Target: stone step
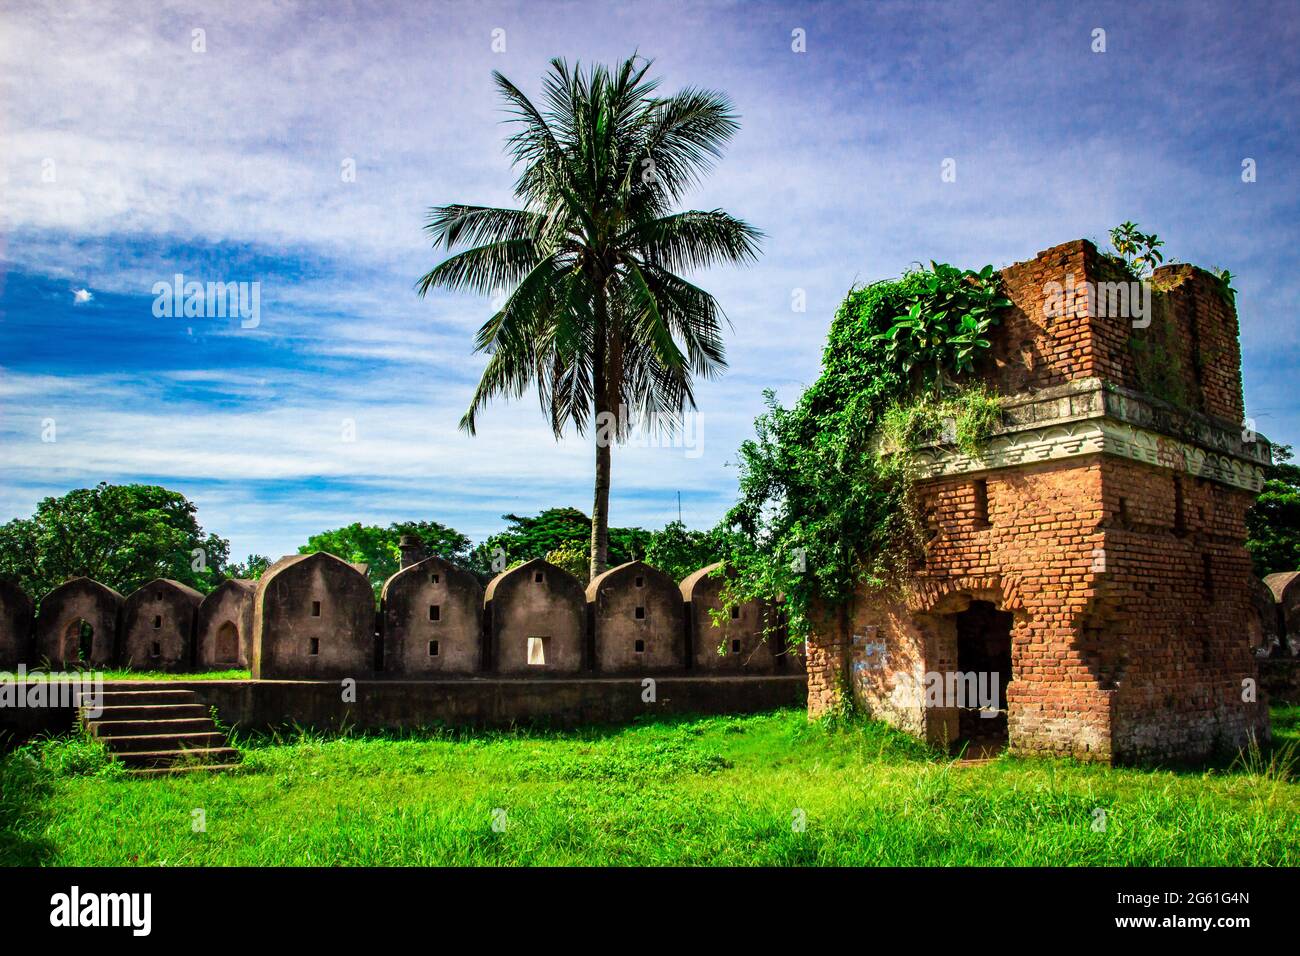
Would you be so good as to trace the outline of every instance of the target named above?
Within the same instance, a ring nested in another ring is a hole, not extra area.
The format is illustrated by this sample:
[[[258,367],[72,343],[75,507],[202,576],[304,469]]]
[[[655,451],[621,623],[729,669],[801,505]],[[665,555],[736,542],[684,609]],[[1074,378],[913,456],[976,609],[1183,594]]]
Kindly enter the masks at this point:
[[[238,757],[238,753],[234,748],[226,747],[201,748],[119,752],[113,756],[128,767],[168,767],[178,764],[232,764]]]
[[[218,731],[201,731],[199,732],[165,733],[108,736],[98,735],[99,739],[114,753],[122,753],[134,751],[165,751],[192,748],[206,749],[226,745],[226,736]]]
[[[214,731],[216,726],[209,715],[199,718],[190,718],[155,720],[104,720],[86,721],[87,726],[92,734],[97,737],[116,737]]]
[[[213,773],[229,771],[237,768],[238,764],[228,763],[224,764],[193,764],[127,769],[126,774],[134,776],[155,776],[174,775],[192,773]]]
[[[96,723],[100,721],[171,719],[210,717],[209,708],[199,703],[184,703],[182,704],[166,704],[112,705],[104,706],[99,716],[91,718],[83,715],[83,719],[88,723]]]

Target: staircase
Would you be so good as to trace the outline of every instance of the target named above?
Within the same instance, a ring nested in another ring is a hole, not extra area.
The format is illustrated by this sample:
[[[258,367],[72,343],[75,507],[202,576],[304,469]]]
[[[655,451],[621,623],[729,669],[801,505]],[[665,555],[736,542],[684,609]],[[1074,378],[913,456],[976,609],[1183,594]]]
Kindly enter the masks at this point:
[[[222,771],[232,769],[239,757],[238,751],[229,746],[225,734],[218,730],[206,706],[199,702],[194,691],[179,689],[105,690],[102,695],[102,713],[94,718],[88,717],[84,705],[78,709],[80,722],[91,734],[105,744],[113,758],[130,768],[129,773],[143,775]]]

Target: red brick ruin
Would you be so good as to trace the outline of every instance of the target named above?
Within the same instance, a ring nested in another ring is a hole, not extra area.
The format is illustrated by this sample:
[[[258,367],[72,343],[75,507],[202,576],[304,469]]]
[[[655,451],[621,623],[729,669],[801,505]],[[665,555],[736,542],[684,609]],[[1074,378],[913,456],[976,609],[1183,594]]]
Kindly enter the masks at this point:
[[[842,704],[847,693],[861,709],[942,746],[1008,744],[1013,754],[1060,754],[1107,762],[1194,760],[1267,738],[1269,716],[1256,691],[1257,664],[1252,643],[1255,591],[1244,522],[1271,457],[1268,442],[1244,428],[1237,315],[1215,276],[1186,264],[1158,268],[1144,317],[1118,297],[1125,276],[1088,241],[1073,241],[1003,270],[1004,292],[1014,305],[1001,316],[982,378],[1005,397],[1003,422],[976,458],[945,444],[918,449],[918,499],[929,537],[924,561],[899,592],[860,590],[847,605],[828,615],[808,641],[809,711],[815,715]]]

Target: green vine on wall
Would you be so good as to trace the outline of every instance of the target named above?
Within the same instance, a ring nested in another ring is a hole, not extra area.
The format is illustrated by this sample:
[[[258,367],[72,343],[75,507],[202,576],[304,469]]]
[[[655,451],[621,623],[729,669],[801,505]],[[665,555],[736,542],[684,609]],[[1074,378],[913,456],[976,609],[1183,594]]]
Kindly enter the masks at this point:
[[[829,610],[848,599],[860,583],[881,588],[897,582],[918,558],[924,537],[913,496],[911,448],[918,443],[948,443],[974,452],[998,422],[998,398],[985,388],[961,384],[991,344],[986,334],[1010,302],[1001,294],[1000,277],[990,266],[976,272],[935,263],[897,278],[852,289],[837,311],[823,356],[822,374],[791,408],[782,407],[771,392],[765,394],[767,411],[755,421],[756,436],[740,446],[740,498],[724,520],[732,534],[727,564],[733,572],[723,596],[728,603],[755,598],[783,599],[791,640],[802,640],[814,626],[810,616],[818,605]]]

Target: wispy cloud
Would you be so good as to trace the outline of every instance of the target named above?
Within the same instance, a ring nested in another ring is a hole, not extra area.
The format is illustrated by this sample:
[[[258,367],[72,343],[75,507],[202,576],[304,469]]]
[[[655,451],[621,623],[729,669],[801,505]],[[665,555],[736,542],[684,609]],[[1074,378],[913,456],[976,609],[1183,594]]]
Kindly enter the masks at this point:
[[[705,423],[703,454],[636,448],[616,453],[614,521],[663,523],[683,490],[687,519],[715,521],[735,491],[731,460],[770,386],[786,401],[815,378],[829,320],[849,285],[897,274],[917,259],[1003,265],[1131,217],[1161,234],[1179,259],[1232,268],[1240,291],[1248,409],[1272,438],[1297,442],[1294,376],[1300,329],[1292,314],[1300,283],[1289,257],[1300,220],[1295,117],[1300,111],[1297,23],[1263,5],[1178,3],[1154,7],[967,4],[772,5],[727,3],[401,4],[374,11],[309,3],[140,4],[5,4],[0,42],[2,283],[0,294],[0,518],[29,512],[40,495],[103,479],[152,479],[192,492],[207,526],[233,537],[235,551],[285,552],[317,529],[363,517],[436,517],[477,535],[494,529],[502,512],[565,504],[589,508],[590,454],[586,440],[553,441],[532,400],[491,407],[473,440],[455,429],[484,360],[469,348],[488,306],[473,296],[414,296],[413,282],[435,259],[421,230],[426,207],[446,200],[509,204],[512,180],[490,71],[498,68],[533,92],[550,56],[612,61],[636,48],[655,59],[668,89],[692,83],[727,90],[742,115],[742,131],[716,173],[689,197],[690,204],[728,208],[769,234],[759,266],[699,275],[732,319],[729,375],[697,389]],[[154,319],[149,288],[179,272],[203,280],[260,281],[262,322],[255,330],[219,320]],[[1090,52],[1091,30],[1107,29],[1107,53]],[[1258,161],[1258,181],[1241,183],[1242,158]],[[41,442],[41,420],[59,422],[57,443]],[[792,29],[806,30],[807,54],[791,52]],[[956,161],[957,182],[940,181],[942,160]],[[506,53],[492,53],[492,30],[505,29]],[[807,312],[791,311],[794,290],[806,296]]]

